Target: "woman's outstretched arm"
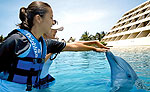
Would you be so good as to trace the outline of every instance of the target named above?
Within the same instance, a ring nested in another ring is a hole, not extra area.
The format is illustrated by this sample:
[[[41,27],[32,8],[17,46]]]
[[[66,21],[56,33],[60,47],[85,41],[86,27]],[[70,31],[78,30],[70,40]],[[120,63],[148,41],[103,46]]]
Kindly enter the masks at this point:
[[[65,51],[91,51],[92,50],[98,52],[104,52],[108,50],[109,49],[101,48],[97,48],[93,46],[87,46],[92,43],[85,43],[79,42],[75,42],[73,43],[66,43],[66,47],[62,50]]]

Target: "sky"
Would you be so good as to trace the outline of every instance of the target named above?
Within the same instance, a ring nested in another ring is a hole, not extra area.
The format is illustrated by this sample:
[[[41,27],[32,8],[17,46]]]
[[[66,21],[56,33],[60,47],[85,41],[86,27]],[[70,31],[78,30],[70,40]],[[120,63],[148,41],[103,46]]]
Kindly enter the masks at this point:
[[[102,32],[103,31],[108,32],[122,16],[124,13],[147,1],[148,0],[40,0],[46,2],[52,6],[54,19],[57,20],[59,25],[57,26],[63,26],[64,28],[64,30],[60,32],[57,33],[57,35],[60,39],[64,39],[67,40],[71,37],[76,38],[76,41],[79,40],[82,35],[85,31],[87,31],[91,34],[94,35],[98,32]],[[27,9],[28,5],[34,0],[0,0],[0,35],[6,36],[14,29],[19,28],[15,25],[21,22],[19,19],[19,11],[21,7],[26,7]]]

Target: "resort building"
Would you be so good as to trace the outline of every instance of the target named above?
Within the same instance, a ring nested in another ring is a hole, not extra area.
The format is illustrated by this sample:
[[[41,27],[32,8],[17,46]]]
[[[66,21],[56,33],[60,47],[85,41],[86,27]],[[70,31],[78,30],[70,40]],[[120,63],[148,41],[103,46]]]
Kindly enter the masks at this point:
[[[140,5],[132,9],[125,13],[111,29],[102,40],[102,41],[107,43],[107,46],[121,46],[138,45],[150,45],[150,2],[149,0]]]

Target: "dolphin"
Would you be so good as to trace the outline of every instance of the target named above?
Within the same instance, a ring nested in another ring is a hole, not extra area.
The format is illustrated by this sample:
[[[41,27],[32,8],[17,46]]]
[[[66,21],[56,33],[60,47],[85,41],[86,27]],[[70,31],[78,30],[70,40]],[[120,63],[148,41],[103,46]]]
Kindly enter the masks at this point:
[[[120,57],[112,55],[114,54],[110,51],[108,51],[105,53],[111,69],[111,86],[112,88],[110,92],[129,92],[132,88],[135,83],[135,82],[138,78],[137,75],[130,65],[123,59]]]

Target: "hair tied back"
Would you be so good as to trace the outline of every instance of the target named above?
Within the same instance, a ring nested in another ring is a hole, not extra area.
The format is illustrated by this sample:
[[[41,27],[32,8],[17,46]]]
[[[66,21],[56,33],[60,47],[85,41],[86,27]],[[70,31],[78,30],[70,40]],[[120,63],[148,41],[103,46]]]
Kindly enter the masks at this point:
[[[20,19],[22,22],[26,20],[27,16],[27,11],[26,13],[27,9],[24,7],[23,6],[20,10],[20,16],[19,14]]]

